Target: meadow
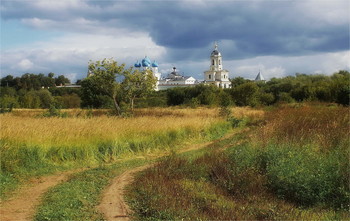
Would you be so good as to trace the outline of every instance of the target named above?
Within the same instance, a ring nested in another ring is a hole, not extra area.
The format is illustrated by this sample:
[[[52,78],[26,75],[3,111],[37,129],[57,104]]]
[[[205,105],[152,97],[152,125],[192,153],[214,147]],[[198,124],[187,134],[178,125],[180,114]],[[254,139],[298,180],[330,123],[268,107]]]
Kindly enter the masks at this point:
[[[133,217],[137,220],[267,220],[349,220],[350,193],[349,166],[349,108],[333,106],[300,104],[292,106],[285,106],[267,111],[263,120],[248,123],[251,128],[249,132],[220,141],[206,150],[188,155],[172,155],[161,161],[154,167],[147,170],[138,176],[133,185],[129,188],[128,197],[130,203],[135,213]]]
[[[220,116],[218,109],[201,108],[195,109],[167,108],[150,108],[146,109],[137,109],[133,117],[123,118],[110,115],[108,110],[87,110],[75,109],[62,111],[65,117],[44,117],[46,110],[17,109],[10,113],[0,115],[1,131],[0,138],[1,170],[0,183],[1,197],[5,197],[7,193],[12,191],[21,183],[30,177],[39,176],[73,168],[99,166],[112,163],[117,160],[133,156],[174,150],[181,145],[215,139],[226,133],[231,127],[230,123]],[[247,108],[234,108],[235,117],[249,116],[262,116],[264,112]]]

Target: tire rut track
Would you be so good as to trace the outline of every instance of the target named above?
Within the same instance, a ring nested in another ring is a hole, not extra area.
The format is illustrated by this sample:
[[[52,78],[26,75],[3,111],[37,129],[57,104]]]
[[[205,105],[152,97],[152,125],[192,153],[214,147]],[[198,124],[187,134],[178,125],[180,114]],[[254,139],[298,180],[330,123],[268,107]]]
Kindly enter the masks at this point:
[[[27,221],[32,220],[34,216],[36,211],[36,207],[40,204],[42,196],[52,187],[60,183],[67,181],[70,175],[74,173],[82,171],[81,169],[78,170],[68,171],[53,175],[36,178],[31,179],[28,183],[18,189],[16,195],[6,200],[0,202],[0,221]]]
[[[104,219],[108,221],[129,221],[132,213],[124,198],[124,192],[126,186],[133,182],[135,174],[153,166],[154,164],[149,164],[144,166],[138,167],[125,171],[120,175],[114,178],[109,186],[105,190],[102,195],[102,199],[100,203],[97,207],[98,211],[104,214]],[[195,144],[185,149],[181,149],[178,153],[184,153],[190,151],[204,148],[217,142],[228,138],[235,135],[240,132],[232,132],[219,139],[213,141],[200,144]],[[223,148],[221,148],[221,151],[231,145],[227,145]],[[164,155],[156,157],[157,159]]]

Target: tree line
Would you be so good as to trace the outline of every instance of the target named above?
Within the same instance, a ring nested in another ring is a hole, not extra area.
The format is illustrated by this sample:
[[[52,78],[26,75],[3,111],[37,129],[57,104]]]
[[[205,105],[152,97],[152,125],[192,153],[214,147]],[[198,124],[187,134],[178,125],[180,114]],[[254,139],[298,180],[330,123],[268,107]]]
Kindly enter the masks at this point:
[[[114,61],[107,59],[89,63],[89,70],[93,75],[80,81],[82,88],[57,88],[56,86],[69,83],[69,80],[62,75],[55,78],[52,72],[46,76],[42,74],[26,74],[15,78],[10,75],[0,79],[1,84],[0,93],[0,106],[1,110],[16,108],[48,108],[52,106],[59,108],[113,108],[119,114],[135,107],[167,106],[180,105],[194,107],[203,105],[210,106],[259,106],[272,105],[278,103],[286,103],[310,101],[316,101],[349,105],[350,87],[350,73],[344,70],[337,72],[330,76],[320,74],[314,75],[298,74],[281,78],[274,78],[265,82],[257,82],[238,77],[231,79],[232,88],[224,89],[202,84],[193,87],[175,88],[157,92],[153,90],[156,81],[151,72],[145,72],[130,68],[126,69],[124,64],[119,65]]]
[[[0,79],[0,107],[2,111],[14,108],[48,108],[52,105],[58,106],[64,108],[79,108],[81,102],[79,89],[69,88],[58,88],[55,86],[70,84],[70,80],[63,75],[54,78],[55,73],[48,73],[47,75],[41,74],[27,73],[19,77],[13,77],[12,75],[8,75]]]
[[[15,78],[10,75],[0,79],[1,87],[0,92],[0,104],[1,112],[6,112],[10,111],[14,108],[49,108],[53,109],[60,108],[114,108],[116,114],[120,115],[127,110],[133,111],[136,99],[141,99],[147,97],[154,89],[156,83],[156,79],[150,70],[142,71],[132,68],[125,68],[124,64],[118,65],[118,63],[112,59],[105,59],[97,62],[90,61],[88,66],[89,74],[87,78],[78,81],[82,88],[58,88],[59,85],[70,84],[69,80],[62,75],[55,78],[53,73],[50,73],[46,76],[42,74],[25,74],[20,77]]]
[[[347,71],[340,71],[330,76],[319,74],[315,75],[297,74],[294,76],[289,76],[281,78],[273,78],[269,81],[263,82],[257,82],[238,77],[231,79],[232,88],[228,89],[222,89],[212,86],[199,85],[195,87],[183,88],[175,88],[167,91],[167,105],[182,105],[186,104],[194,106],[199,105],[219,106],[224,105],[251,106],[272,105],[278,103],[286,103],[310,101],[314,101],[334,103],[345,105],[349,105],[350,87],[350,73]]]
[[[47,88],[64,85],[69,84],[70,84],[70,80],[63,75],[57,76],[59,77],[55,77],[54,78],[55,74],[51,72],[46,75],[42,74],[43,73],[38,74],[28,73],[23,74],[21,77],[13,77],[12,75],[8,75],[5,77],[1,78],[0,83],[1,87],[12,87],[18,90],[22,89],[27,90],[38,90],[42,88]]]

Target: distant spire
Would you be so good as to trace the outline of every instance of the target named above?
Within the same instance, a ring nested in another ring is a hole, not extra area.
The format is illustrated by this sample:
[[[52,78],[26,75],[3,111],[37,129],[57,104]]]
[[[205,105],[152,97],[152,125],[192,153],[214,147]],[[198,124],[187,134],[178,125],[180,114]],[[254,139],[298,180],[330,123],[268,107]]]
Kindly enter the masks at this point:
[[[218,50],[218,46],[216,41],[215,40],[214,46],[214,50]]]
[[[261,72],[259,68],[259,72],[256,78],[255,77],[255,81],[265,81],[265,80],[261,73]]]

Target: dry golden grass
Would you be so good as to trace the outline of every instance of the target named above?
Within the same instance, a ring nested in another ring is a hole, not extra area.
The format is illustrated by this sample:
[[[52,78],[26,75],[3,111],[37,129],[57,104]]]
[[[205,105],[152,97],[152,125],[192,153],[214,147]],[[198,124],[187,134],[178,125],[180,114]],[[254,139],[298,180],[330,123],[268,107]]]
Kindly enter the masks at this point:
[[[308,106],[297,107],[299,108],[285,107],[268,113],[266,117],[268,124],[255,134],[255,140],[263,141],[264,143],[268,143],[273,140],[279,143],[291,144],[295,145],[300,144],[314,144],[325,150],[326,149],[338,146],[340,142],[349,142],[350,132],[349,128],[350,122],[350,115],[348,107],[330,107]]]
[[[246,117],[253,119],[262,119],[264,117],[265,113],[265,111],[256,109],[254,109],[247,107],[233,107],[235,108],[231,108],[232,114],[235,117],[239,119]]]
[[[44,110],[16,110],[12,113],[4,114],[0,116],[1,130],[0,138],[14,145],[18,145],[22,144],[44,146],[78,146],[93,145],[103,141],[117,140],[130,137],[141,136],[148,135],[152,133],[179,129],[189,127],[195,130],[199,130],[206,127],[215,122],[224,120],[219,117],[219,110],[206,108],[190,109],[168,108],[153,108],[151,109],[138,109],[133,118],[120,118],[103,115],[98,117],[86,118],[85,110],[74,109],[72,110],[63,110],[73,117],[63,118],[51,118],[35,117],[46,111]],[[245,108],[233,108],[233,115],[237,116],[262,114],[262,112]],[[100,115],[108,110],[94,110],[92,115]]]

